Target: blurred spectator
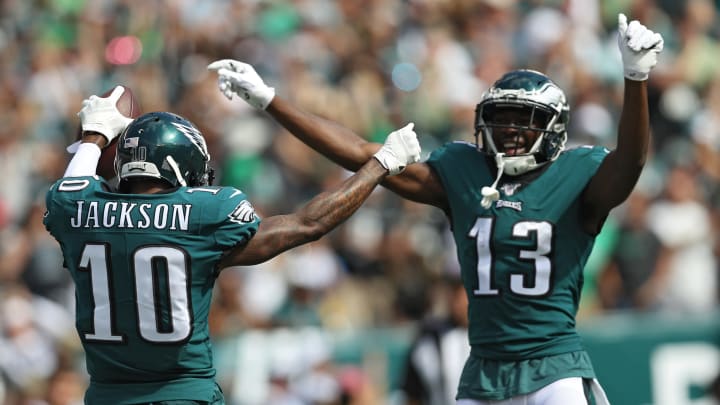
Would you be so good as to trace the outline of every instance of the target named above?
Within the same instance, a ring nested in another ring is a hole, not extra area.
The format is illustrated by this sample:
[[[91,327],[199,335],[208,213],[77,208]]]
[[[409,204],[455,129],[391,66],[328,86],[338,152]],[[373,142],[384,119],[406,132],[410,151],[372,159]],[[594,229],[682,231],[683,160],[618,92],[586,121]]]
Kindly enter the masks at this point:
[[[703,191],[711,207],[720,207],[720,80],[720,73],[718,73],[705,91],[701,108],[696,111],[690,123],[690,136],[694,143],[696,162],[703,180]]]
[[[72,317],[66,309],[47,299],[32,295],[23,285],[5,285],[0,293],[0,371],[10,387],[11,395],[16,394],[20,398],[35,398],[42,397],[49,380],[64,359],[58,354],[58,350],[78,349],[72,325]],[[74,353],[72,351],[60,353]]]
[[[58,244],[45,229],[42,223],[42,215],[45,210],[45,201],[39,201],[31,205],[26,218],[26,223],[22,224],[22,229],[15,243],[19,243],[21,247],[14,250],[20,257],[9,258],[11,263],[20,271],[19,277],[32,293],[48,299],[70,310],[74,309],[74,289],[70,275],[66,270],[62,268],[63,258]],[[5,274],[9,275],[13,273],[11,269],[7,268]],[[6,267],[0,264],[0,268]]]
[[[685,312],[709,311],[716,307],[718,302],[717,286],[718,280],[718,264],[713,252],[715,234],[712,229],[711,215],[700,191],[695,173],[689,168],[675,165],[668,174],[663,197],[650,205],[647,214],[648,227],[663,245],[658,255],[659,265],[644,292],[643,302],[662,310]]]
[[[443,405],[453,403],[464,362],[470,352],[470,347],[467,341],[467,295],[460,279],[452,276],[445,279],[436,290],[439,297],[440,315],[428,317],[419,326],[419,331],[413,342],[407,357],[401,388],[407,405]]]
[[[325,240],[320,240],[309,245],[302,247],[285,255],[286,275],[290,290],[286,302],[274,316],[276,323],[281,326],[291,327],[314,326],[322,326],[319,309],[324,292],[337,284],[341,271],[340,262]]]
[[[84,403],[84,394],[87,383],[85,376],[73,369],[68,367],[64,367],[57,370],[50,378],[48,383],[47,392],[44,400],[40,401],[36,401],[33,405],[80,405]]]
[[[609,261],[600,273],[598,281],[598,296],[601,306],[607,310],[636,309],[646,309],[656,298],[650,282],[655,272],[659,272],[664,263],[659,263],[660,251],[662,247],[659,239],[648,227],[646,216],[647,209],[651,202],[651,197],[641,190],[635,190],[622,207],[618,232]]]

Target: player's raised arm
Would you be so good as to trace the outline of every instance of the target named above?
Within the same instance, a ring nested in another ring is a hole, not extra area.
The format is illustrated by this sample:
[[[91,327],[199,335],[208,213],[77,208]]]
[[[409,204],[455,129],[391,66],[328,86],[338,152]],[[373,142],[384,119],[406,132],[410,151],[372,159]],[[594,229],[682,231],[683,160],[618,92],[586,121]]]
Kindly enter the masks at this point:
[[[220,267],[239,265],[250,265],[263,262],[293,247],[316,240],[326,234],[356,211],[380,182],[388,176],[399,174],[410,164],[417,162],[420,156],[420,146],[413,130],[413,124],[409,124],[403,128],[391,133],[382,147],[354,175],[347,179],[336,189],[319,194],[295,213],[268,217],[262,221],[256,235],[246,244],[231,250],[221,263]]]
[[[604,219],[612,208],[620,204],[629,196],[639,177],[648,155],[650,132],[647,81],[650,70],[657,64],[657,55],[663,48],[663,39],[661,35],[650,30],[636,20],[628,24],[625,14],[620,14],[618,18],[618,44],[622,58],[625,81],[623,107],[618,130],[617,148],[606,157],[583,194],[583,204],[586,230],[597,232]]]
[[[252,66],[246,63],[229,59],[212,62],[207,68],[218,71],[218,85],[221,92],[229,99],[238,96],[254,107],[266,111],[280,124],[307,145],[336,163],[349,170],[356,171],[383,145],[377,143],[371,143],[349,129],[337,123],[303,111],[289,102],[276,95],[274,88],[267,86]],[[405,198],[445,208],[446,201],[443,187],[433,171],[425,164],[414,164],[400,175],[387,178],[382,184]]]
[[[122,132],[132,120],[121,113],[117,107],[118,101],[126,90],[123,86],[116,86],[110,95],[106,97],[100,97],[93,95],[83,101],[81,110],[77,113],[81,121],[83,137],[75,152],[67,168],[63,177],[91,176],[95,174],[98,161],[101,155],[101,150]]]

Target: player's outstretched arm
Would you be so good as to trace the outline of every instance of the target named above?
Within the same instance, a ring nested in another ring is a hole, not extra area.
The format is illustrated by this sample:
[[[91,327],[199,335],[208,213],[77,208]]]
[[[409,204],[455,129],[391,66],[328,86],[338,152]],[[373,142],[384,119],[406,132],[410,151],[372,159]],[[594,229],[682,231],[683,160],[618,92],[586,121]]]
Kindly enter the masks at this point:
[[[251,265],[263,262],[289,249],[318,239],[329,232],[355,212],[369,196],[375,187],[388,176],[399,174],[410,164],[417,162],[420,156],[420,145],[410,123],[405,127],[390,134],[385,143],[366,164],[334,190],[319,194],[296,212],[288,215],[273,216],[263,219],[256,234],[247,244],[233,248],[221,262],[221,268],[240,265]]]
[[[609,211],[627,198],[636,184],[647,158],[650,136],[649,112],[647,90],[647,81],[650,70],[657,64],[657,55],[663,48],[663,39],[661,35],[650,30],[635,20],[628,24],[624,13],[618,16],[618,45],[622,58],[625,82],[623,106],[618,129],[617,147],[604,160],[583,194],[585,229],[592,233],[597,233]]]
[[[382,145],[378,143],[371,143],[349,129],[337,123],[303,111],[275,94],[275,90],[264,83],[262,79],[251,65],[231,59],[223,59],[211,63],[207,68],[218,71],[218,88],[229,99],[237,96],[256,108],[265,110],[280,124],[307,145],[336,163],[351,171],[357,171]],[[388,177],[382,184],[398,194],[411,200],[444,208],[446,203],[445,193],[440,181],[427,164],[415,164],[398,176]]]

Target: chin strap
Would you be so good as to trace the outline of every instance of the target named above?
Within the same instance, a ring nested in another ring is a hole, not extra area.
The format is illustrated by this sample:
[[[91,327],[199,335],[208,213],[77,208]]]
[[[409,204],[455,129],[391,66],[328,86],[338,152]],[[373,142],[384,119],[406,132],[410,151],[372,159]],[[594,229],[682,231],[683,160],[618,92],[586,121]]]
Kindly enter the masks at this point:
[[[494,182],[490,187],[484,186],[481,190],[483,197],[481,202],[481,206],[486,209],[490,208],[491,204],[499,199],[499,192],[496,188],[503,174],[505,163],[504,158],[503,160],[504,153],[498,153],[494,155],[497,167],[497,176]]]

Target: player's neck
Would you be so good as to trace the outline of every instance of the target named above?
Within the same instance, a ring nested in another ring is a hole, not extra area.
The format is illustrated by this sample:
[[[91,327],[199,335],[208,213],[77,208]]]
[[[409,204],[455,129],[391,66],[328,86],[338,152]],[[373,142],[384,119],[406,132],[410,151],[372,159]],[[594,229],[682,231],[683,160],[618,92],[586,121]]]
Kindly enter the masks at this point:
[[[137,181],[133,181],[128,184],[127,191],[130,194],[152,194],[166,192],[171,187],[165,182],[152,179]]]
[[[130,194],[153,194],[163,192],[167,189],[163,187],[151,186],[153,187],[141,187],[131,188]]]

